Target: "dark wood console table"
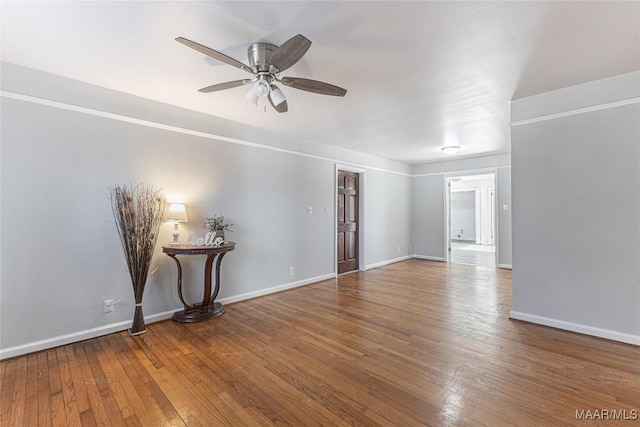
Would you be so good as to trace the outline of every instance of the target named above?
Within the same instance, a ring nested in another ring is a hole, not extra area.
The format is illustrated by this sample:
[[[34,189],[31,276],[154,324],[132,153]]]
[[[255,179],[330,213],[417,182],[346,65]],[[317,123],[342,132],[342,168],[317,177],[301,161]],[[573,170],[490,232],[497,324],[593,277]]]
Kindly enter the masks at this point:
[[[218,247],[208,246],[179,245],[171,246],[163,246],[163,252],[172,258],[176,263],[178,271],[178,275],[177,288],[179,297],[184,306],[184,309],[173,314],[173,320],[182,323],[192,323],[205,321],[219,316],[224,313],[224,308],[220,302],[214,302],[220,289],[220,268],[222,260],[225,254],[235,249],[235,242],[226,242]],[[176,255],[207,255],[204,270],[204,293],[202,302],[191,305],[185,302],[182,292],[182,267]],[[212,271],[213,263],[217,256],[217,260],[215,266],[215,285],[212,293]]]

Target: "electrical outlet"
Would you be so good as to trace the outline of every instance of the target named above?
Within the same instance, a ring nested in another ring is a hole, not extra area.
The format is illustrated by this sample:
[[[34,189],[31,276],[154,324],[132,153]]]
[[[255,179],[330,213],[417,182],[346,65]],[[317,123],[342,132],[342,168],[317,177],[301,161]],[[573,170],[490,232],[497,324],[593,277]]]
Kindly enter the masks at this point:
[[[289,276],[293,276],[294,274],[294,267],[289,267]]]
[[[105,300],[103,303],[103,313],[109,313],[114,311],[114,304],[113,299],[109,299],[111,300]]]
[[[400,253],[401,252],[401,248],[399,245],[397,248],[397,253]]]

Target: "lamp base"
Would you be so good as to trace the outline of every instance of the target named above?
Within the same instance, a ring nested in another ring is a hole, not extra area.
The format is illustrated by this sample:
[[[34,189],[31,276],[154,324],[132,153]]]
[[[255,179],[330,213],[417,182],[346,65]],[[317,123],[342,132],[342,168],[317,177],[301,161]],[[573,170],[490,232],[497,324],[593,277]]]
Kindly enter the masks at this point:
[[[170,245],[171,246],[175,246],[179,245],[179,229],[178,231],[179,224],[177,221],[174,226],[174,231],[172,235],[173,239],[173,240]]]

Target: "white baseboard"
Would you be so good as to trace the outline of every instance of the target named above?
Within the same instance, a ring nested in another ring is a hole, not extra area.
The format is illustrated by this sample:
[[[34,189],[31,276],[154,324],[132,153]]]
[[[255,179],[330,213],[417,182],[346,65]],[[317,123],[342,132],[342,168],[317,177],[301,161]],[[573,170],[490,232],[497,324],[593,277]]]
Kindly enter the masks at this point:
[[[215,300],[223,304],[227,304],[244,300],[250,299],[299,287],[337,277],[335,273],[319,276],[295,282],[285,284],[252,292]]]
[[[98,327],[24,344],[4,349],[0,349],[0,360],[48,349],[105,335],[126,330],[131,326],[133,319],[126,320]],[[299,281],[257,291],[220,299],[216,301],[226,304],[253,298],[294,288],[317,282],[336,277],[334,273],[325,275]],[[172,310],[145,316],[145,323],[149,324],[159,321],[168,319],[172,317],[174,313],[183,309],[183,307]]]
[[[508,269],[512,270],[512,265],[508,264],[498,264],[498,268]]]
[[[446,259],[442,257],[436,257],[420,255],[413,254],[412,256],[411,254],[411,258],[418,259],[435,261],[444,262],[446,262]]]
[[[410,259],[411,257],[407,255],[408,256],[405,256],[380,262],[371,264],[365,266],[365,270],[367,270],[377,268],[391,264],[399,262]]]
[[[0,350],[0,360],[60,346],[93,338],[130,329],[133,319],[131,319],[98,327],[33,342]],[[172,317],[173,313],[183,308],[173,310],[144,316],[145,322],[147,324],[167,319]]]
[[[640,336],[633,335],[594,327],[565,321],[539,316],[515,311],[511,311],[509,315],[510,319],[514,319],[556,328],[607,339],[611,340],[640,346]]]

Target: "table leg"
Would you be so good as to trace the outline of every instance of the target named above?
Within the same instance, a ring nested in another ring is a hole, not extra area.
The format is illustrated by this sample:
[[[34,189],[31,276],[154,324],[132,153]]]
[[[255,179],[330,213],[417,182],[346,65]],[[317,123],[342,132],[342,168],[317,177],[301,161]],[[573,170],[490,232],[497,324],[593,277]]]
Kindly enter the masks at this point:
[[[182,272],[181,265],[179,261],[175,255],[169,254],[168,255],[176,262],[178,274],[177,284],[177,288],[180,301],[182,302],[186,310],[187,309],[191,309],[194,307],[193,306],[186,303],[183,297],[182,288]]]
[[[220,253],[218,257],[218,259],[216,263],[216,279],[214,291],[212,296],[211,297],[211,301],[215,301],[220,289],[220,270],[222,259],[226,253]]]
[[[182,294],[182,273],[180,264],[175,256],[169,255],[176,261],[178,268],[178,290],[179,296],[186,309],[174,313],[173,320],[182,323],[195,323],[211,319],[219,316],[224,313],[224,309],[223,305],[215,300],[219,291],[220,283],[220,271],[221,261],[224,253],[208,255],[205,263],[204,278],[204,293],[202,302],[194,305],[188,305],[184,300]],[[216,280],[214,290],[212,295],[212,271],[213,263],[217,256],[218,258],[216,264],[216,271],[215,276]]]
[[[212,268],[213,262],[217,255],[218,254],[212,254],[207,256],[204,269],[204,293],[203,297],[202,306],[204,307],[208,306],[213,299],[211,297],[211,288],[212,272]],[[216,287],[217,285],[217,279],[216,281]]]

